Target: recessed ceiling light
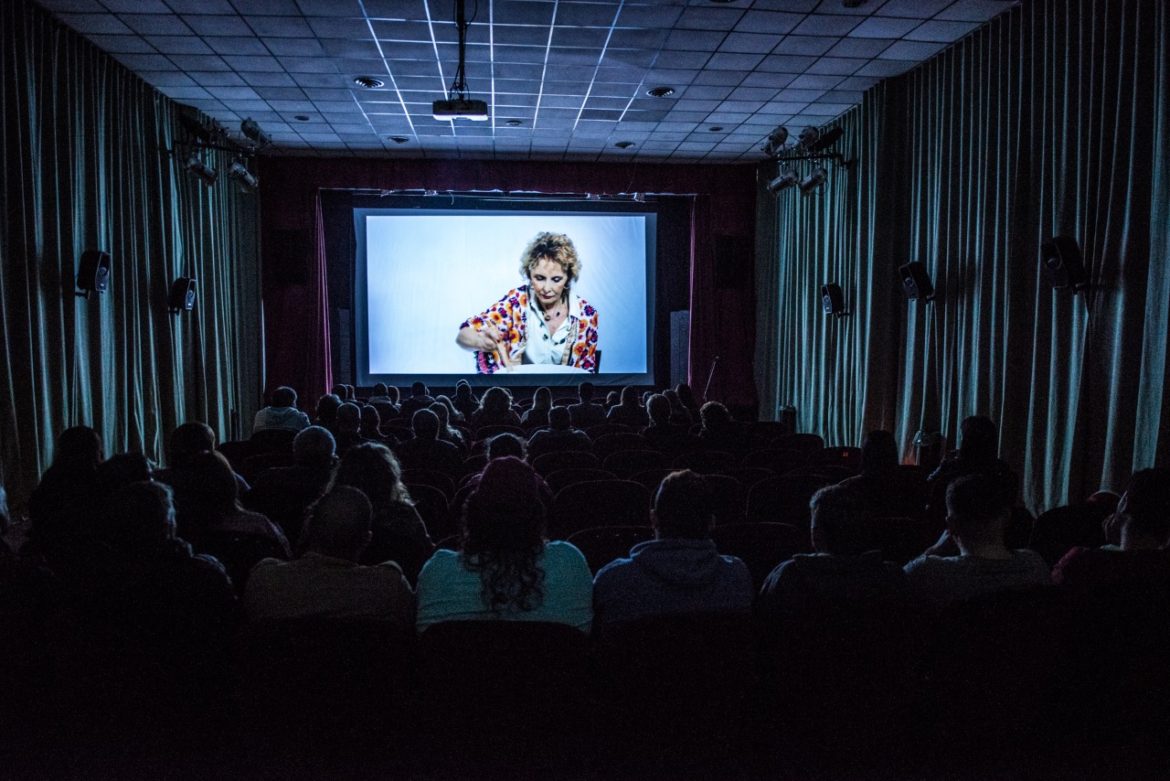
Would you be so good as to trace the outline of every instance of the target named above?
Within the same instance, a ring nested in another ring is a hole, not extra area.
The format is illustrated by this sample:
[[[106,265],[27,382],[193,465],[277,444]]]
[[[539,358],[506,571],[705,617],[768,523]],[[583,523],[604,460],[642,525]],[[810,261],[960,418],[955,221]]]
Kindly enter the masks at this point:
[[[298,121],[305,122],[310,121],[310,116],[303,114],[298,114],[293,116],[293,120],[294,119]]]
[[[711,126],[707,128],[709,132],[724,132],[724,126],[715,126]]]
[[[509,119],[505,121],[505,125],[512,127],[518,127],[523,124],[521,120],[517,119]]]
[[[354,77],[353,82],[360,87],[367,89],[375,89],[385,86],[385,82],[377,77],[363,75]]]
[[[394,136],[389,136],[387,140],[391,141],[397,144],[403,144],[408,142],[410,138],[403,136],[396,135]]]
[[[622,149],[627,149],[633,147],[634,143],[630,141],[620,141],[615,143],[615,147]]]
[[[668,97],[676,93],[674,87],[664,86],[657,86],[646,91],[648,95],[661,98]]]

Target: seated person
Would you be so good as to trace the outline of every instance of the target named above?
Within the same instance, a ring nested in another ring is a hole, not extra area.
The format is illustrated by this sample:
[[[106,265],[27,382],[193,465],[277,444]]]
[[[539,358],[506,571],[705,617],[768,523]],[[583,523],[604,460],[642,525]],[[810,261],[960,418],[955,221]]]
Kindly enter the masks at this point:
[[[938,522],[946,512],[945,499],[947,488],[952,481],[964,475],[981,474],[1000,482],[1000,491],[1006,493],[1009,506],[1015,503],[1019,490],[1019,478],[1007,464],[998,457],[999,437],[996,423],[986,416],[974,415],[963,419],[960,428],[960,444],[958,450],[949,453],[927,479],[930,491],[928,509],[931,517]]]
[[[349,486],[362,490],[373,506],[372,539],[360,560],[362,564],[377,564],[389,560],[395,561],[413,584],[422,565],[433,553],[434,547],[427,528],[416,507],[407,486],[403,483],[401,466],[392,452],[384,446],[376,443],[365,443],[350,450],[342,459],[335,473],[332,487]]]
[[[337,408],[333,430],[338,455],[343,456],[350,448],[368,441],[361,431],[361,408],[353,402],[345,402]]]
[[[412,383],[411,388],[411,395],[399,405],[401,418],[410,419],[416,411],[430,406],[435,400],[426,385],[421,382],[417,381]]]
[[[672,422],[672,409],[669,401],[664,394],[652,394],[649,399],[646,407],[649,418],[649,424],[641,429],[640,433],[653,448],[664,449],[669,448],[673,443],[681,441],[689,432],[689,425],[682,425]]]
[[[343,402],[342,398],[336,394],[330,393],[320,397],[317,404],[315,417],[313,422],[334,432],[337,411]]]
[[[326,428],[311,425],[297,434],[293,441],[294,466],[268,468],[257,477],[251,491],[244,496],[242,502],[247,509],[263,514],[279,526],[290,541],[299,541],[306,509],[325,492],[337,465],[334,437]]]
[[[536,472],[514,456],[490,461],[465,504],[460,551],[439,549],[423,568],[418,579],[418,605],[417,628],[421,632],[437,622],[460,620],[520,620],[564,623],[589,632],[592,619],[592,576],[583,555],[575,546],[563,541],[548,542],[545,538],[546,509],[540,498]]]
[[[442,472],[455,477],[461,476],[463,469],[463,461],[458,448],[454,445],[439,438],[440,428],[440,418],[429,409],[419,409],[412,415],[411,422],[414,437],[399,443],[393,449],[404,469],[428,469]]]
[[[521,415],[521,425],[530,431],[548,425],[548,414],[553,405],[550,388],[541,386],[533,393],[532,406]]]
[[[566,407],[553,407],[548,414],[549,426],[533,433],[527,444],[528,457],[530,461],[545,453],[563,451],[591,451],[592,443],[588,435],[579,429],[571,426],[571,414]]]
[[[1041,556],[1032,550],[1009,550],[1003,537],[1010,518],[1011,495],[1002,481],[993,476],[976,473],[953,480],[946,492],[947,530],[937,544],[918,558],[906,564],[904,570],[913,589],[938,607],[989,592],[1021,586],[1049,583],[1049,569]],[[939,555],[952,545],[957,546],[959,555]]]
[[[521,419],[512,408],[512,394],[503,387],[494,386],[486,390],[482,398],[480,408],[473,413],[468,423],[474,430],[484,426],[496,425],[521,426]]]
[[[1100,585],[1126,580],[1170,580],[1170,550],[1166,548],[1170,534],[1170,469],[1146,469],[1134,474],[1117,507],[1112,524],[1119,528],[1120,545],[1108,544],[1099,548],[1073,547],[1051,571],[1054,583],[1076,585]]]
[[[55,441],[52,462],[28,500],[29,532],[22,553],[42,556],[52,568],[67,568],[73,555],[85,547],[84,539],[89,536],[93,504],[101,496],[101,483],[98,470],[104,456],[101,438],[95,430],[86,426],[76,426],[65,429]]]
[[[820,489],[810,501],[812,554],[799,554],[777,566],[764,582],[757,604],[757,613],[771,629],[817,617],[808,615],[811,605],[856,603],[860,600],[872,603],[897,601],[909,594],[905,574],[896,564],[882,561],[881,551],[871,550],[868,526],[870,515],[862,493],[841,484]]]
[[[571,418],[571,423],[575,428],[586,429],[594,425],[606,423],[606,411],[605,407],[593,401],[594,393],[594,385],[590,382],[581,382],[578,388],[579,403],[571,405],[568,408]]]
[[[210,426],[200,421],[191,421],[180,425],[173,431],[169,440],[169,468],[153,471],[153,479],[174,486],[175,474],[188,467],[193,458],[202,453],[215,451],[216,441],[216,434]],[[233,471],[239,495],[243,495],[251,489],[248,483],[241,475]]]
[[[372,537],[372,505],[361,490],[348,486],[336,486],[312,506],[306,527],[304,554],[291,562],[265,558],[253,568],[244,596],[244,608],[249,621],[257,622],[315,617],[386,620],[412,627],[414,619],[414,597],[401,569],[392,560],[371,567],[358,564]]]
[[[594,580],[594,609],[597,628],[650,616],[700,612],[750,612],[754,593],[751,575],[746,565],[738,558],[719,554],[710,534],[714,521],[713,496],[703,477],[690,470],[673,472],[663,479],[656,494],[651,516],[656,538],[633,546],[629,557],[615,560],[601,569]]]
[[[284,430],[296,432],[302,430],[310,425],[309,416],[296,407],[297,395],[293,388],[285,386],[280,386],[271,393],[271,404],[257,411],[251,433],[268,430]]]
[[[736,426],[729,411],[722,403],[708,400],[700,409],[701,428],[698,435],[707,449],[739,454],[746,450],[750,441],[743,431]]]
[[[371,395],[366,402],[372,405],[380,403],[390,405],[396,407],[395,401],[389,396],[389,388],[385,383],[379,382],[374,384]]]
[[[623,424],[639,428],[647,425],[649,421],[646,411],[640,403],[636,389],[632,386],[624,386],[621,391],[619,403],[607,412],[607,422]]]

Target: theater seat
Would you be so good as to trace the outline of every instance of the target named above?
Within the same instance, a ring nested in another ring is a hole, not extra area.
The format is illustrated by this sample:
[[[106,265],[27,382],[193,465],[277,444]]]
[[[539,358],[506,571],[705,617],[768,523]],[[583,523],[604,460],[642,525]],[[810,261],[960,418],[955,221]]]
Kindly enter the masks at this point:
[[[581,551],[594,575],[604,566],[616,559],[628,556],[629,551],[634,545],[654,538],[654,530],[648,526],[611,526],[609,527],[593,527],[579,530],[569,535],[568,540]]]
[[[560,490],[556,495],[549,523],[550,538],[565,539],[570,534],[580,529],[595,526],[649,526],[650,495],[645,486],[632,481],[615,479],[590,481],[572,484]]]

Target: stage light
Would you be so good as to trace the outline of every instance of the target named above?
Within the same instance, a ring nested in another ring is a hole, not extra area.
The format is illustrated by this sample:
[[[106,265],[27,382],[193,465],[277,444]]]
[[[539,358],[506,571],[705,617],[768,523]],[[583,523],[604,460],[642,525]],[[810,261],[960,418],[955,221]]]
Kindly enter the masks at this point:
[[[271,138],[265,133],[254,119],[248,118],[242,122],[240,128],[242,133],[259,147],[265,147],[271,144]]]
[[[844,134],[844,130],[839,126],[835,126],[819,134],[819,137],[808,146],[809,151],[814,153],[822,151],[830,147],[838,141]]]
[[[217,179],[218,172],[203,162],[203,161],[197,152],[192,152],[188,158],[184,165],[185,170],[193,176],[199,179],[207,186],[213,186]]]
[[[813,172],[799,183],[799,188],[803,194],[808,195],[823,185],[827,179],[827,170],[823,167],[817,167]]]
[[[212,143],[213,131],[205,126],[196,118],[186,113],[179,113],[178,118],[181,126],[186,130],[188,134],[198,142],[205,145]]]
[[[801,132],[798,138],[798,145],[806,150],[811,150],[818,141],[820,137],[820,131],[814,127],[810,126],[804,128]]]
[[[764,149],[764,153],[770,157],[774,157],[779,154],[783,150],[789,135],[787,128],[783,126],[778,126],[769,134]]]
[[[258,188],[259,182],[257,176],[249,171],[244,160],[238,157],[233,163],[228,172],[229,176],[239,184],[242,191],[247,192],[253,191]]]
[[[795,185],[799,184],[799,178],[796,172],[790,169],[785,168],[774,178],[767,184],[767,188],[770,193],[776,194],[783,190]]]

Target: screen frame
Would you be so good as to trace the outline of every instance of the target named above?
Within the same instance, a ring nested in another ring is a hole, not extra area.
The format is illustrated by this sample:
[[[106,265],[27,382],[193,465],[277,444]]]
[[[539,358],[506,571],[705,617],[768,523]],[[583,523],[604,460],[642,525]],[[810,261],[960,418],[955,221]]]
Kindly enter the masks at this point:
[[[564,197],[445,193],[439,196],[390,194],[367,198],[355,198],[352,207],[353,252],[350,324],[353,342],[353,375],[358,386],[370,386],[377,382],[406,387],[415,381],[439,387],[453,386],[459,379],[465,379],[474,387],[531,387],[536,386],[571,387],[587,380],[599,386],[656,386],[657,372],[655,353],[659,335],[655,331],[657,316],[657,287],[659,204],[650,196],[642,200],[620,199],[587,200],[581,197]],[[472,367],[472,353],[468,352],[468,371],[464,373],[434,374],[371,373],[369,356],[366,221],[371,216],[390,214],[454,214],[461,212],[491,212],[524,215],[554,214],[589,215],[640,215],[645,217],[645,316],[644,373],[606,372],[603,351],[600,372],[596,373],[513,374],[503,371],[492,374],[478,374]]]

